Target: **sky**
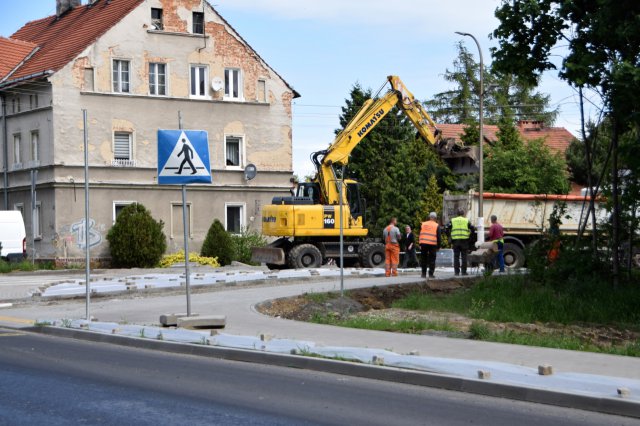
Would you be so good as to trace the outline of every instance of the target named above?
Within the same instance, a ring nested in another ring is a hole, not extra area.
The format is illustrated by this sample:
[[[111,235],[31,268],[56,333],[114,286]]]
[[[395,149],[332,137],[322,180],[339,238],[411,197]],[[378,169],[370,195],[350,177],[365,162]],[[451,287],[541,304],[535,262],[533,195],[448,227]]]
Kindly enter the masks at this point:
[[[293,101],[293,170],[300,178],[315,171],[309,157],[312,152],[326,148],[334,139],[334,130],[339,127],[339,116],[352,87],[357,83],[376,92],[385,82],[388,75],[398,75],[417,99],[426,100],[451,87],[443,78],[446,68],[451,69],[456,56],[456,43],[462,40],[468,50],[478,60],[478,49],[471,38],[457,35],[456,31],[474,34],[481,47],[485,65],[491,63],[490,48],[497,45],[488,35],[500,24],[493,15],[501,0],[451,0],[445,1],[423,0],[251,0],[210,0],[212,6],[301,97]],[[543,76],[539,90],[551,96],[551,106],[560,110],[555,126],[566,128],[579,137],[580,119],[577,93],[551,71]],[[55,0],[0,0],[0,35],[8,37],[26,22],[55,14]],[[587,94],[594,103],[586,103],[585,117],[597,117],[599,102],[595,96]]]

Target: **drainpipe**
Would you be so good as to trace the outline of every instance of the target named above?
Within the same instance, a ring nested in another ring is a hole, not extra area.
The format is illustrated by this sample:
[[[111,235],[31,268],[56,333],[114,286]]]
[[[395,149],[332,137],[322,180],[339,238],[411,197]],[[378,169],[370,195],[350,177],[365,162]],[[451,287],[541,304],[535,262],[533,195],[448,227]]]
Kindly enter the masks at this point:
[[[3,124],[2,128],[3,138],[3,186],[4,202],[3,209],[8,211],[8,143],[7,136],[8,132],[7,127],[7,120],[6,116],[7,112],[6,103],[6,98],[5,94],[0,95],[0,100],[2,108],[2,112]]]

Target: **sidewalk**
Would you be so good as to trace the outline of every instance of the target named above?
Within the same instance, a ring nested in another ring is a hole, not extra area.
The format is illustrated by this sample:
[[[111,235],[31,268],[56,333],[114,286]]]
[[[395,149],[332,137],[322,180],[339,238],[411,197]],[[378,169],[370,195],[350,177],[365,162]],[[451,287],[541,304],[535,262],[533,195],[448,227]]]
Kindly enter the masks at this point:
[[[527,384],[531,378],[534,389],[569,390],[575,381],[588,383],[589,391],[575,391],[574,395],[588,395],[607,400],[638,404],[637,411],[640,417],[640,358],[618,356],[431,336],[403,334],[345,328],[298,322],[265,316],[255,311],[254,306],[266,300],[314,292],[339,291],[341,282],[336,278],[313,276],[281,282],[276,279],[256,286],[234,287],[219,285],[214,291],[192,294],[192,313],[226,315],[228,324],[223,331],[224,335],[243,336],[256,340],[262,335],[274,340],[283,339],[296,342],[312,342],[314,348],[329,348],[342,355],[368,348],[384,352],[385,359],[391,359],[389,353],[400,355],[412,353],[414,357],[427,358],[430,371],[449,375],[453,374],[477,382],[477,371],[485,369],[493,371],[493,383],[498,382],[504,371],[503,364],[525,378]],[[91,304],[91,315],[98,318],[100,323],[123,323],[147,327],[157,325],[161,314],[185,312],[185,294],[160,294],[139,298],[123,297],[94,299]],[[72,300],[52,305],[26,304],[0,310],[0,326],[25,327],[24,321],[40,319],[84,318],[86,307],[83,300]],[[345,273],[345,289],[403,283],[418,282],[417,271],[407,275],[391,278],[369,276],[355,279]],[[551,365],[554,373],[550,376],[538,376],[538,366]],[[617,396],[620,388],[631,391],[625,399]],[[452,273],[437,270],[437,278],[446,278]]]

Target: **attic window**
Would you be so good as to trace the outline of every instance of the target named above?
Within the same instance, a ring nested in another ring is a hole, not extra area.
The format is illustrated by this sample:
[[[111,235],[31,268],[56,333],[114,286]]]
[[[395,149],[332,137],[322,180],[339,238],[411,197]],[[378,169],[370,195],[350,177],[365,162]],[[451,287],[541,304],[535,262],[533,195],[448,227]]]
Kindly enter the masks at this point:
[[[160,8],[151,8],[151,22],[153,29],[161,31],[162,29],[163,31],[163,10]]]
[[[193,25],[192,32],[195,34],[204,34],[204,13],[202,12],[193,12]]]

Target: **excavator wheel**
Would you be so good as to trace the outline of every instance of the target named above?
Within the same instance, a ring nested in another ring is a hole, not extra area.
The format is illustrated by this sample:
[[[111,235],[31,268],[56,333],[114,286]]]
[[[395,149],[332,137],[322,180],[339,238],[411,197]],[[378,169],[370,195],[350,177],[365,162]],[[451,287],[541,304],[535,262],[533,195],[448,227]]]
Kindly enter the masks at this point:
[[[318,248],[311,244],[301,244],[292,248],[288,255],[288,263],[291,267],[296,269],[317,268],[321,266],[323,259],[322,254]]]
[[[362,265],[367,268],[374,268],[383,266],[385,261],[385,254],[384,245],[377,243],[365,243],[361,248],[360,256]]]

